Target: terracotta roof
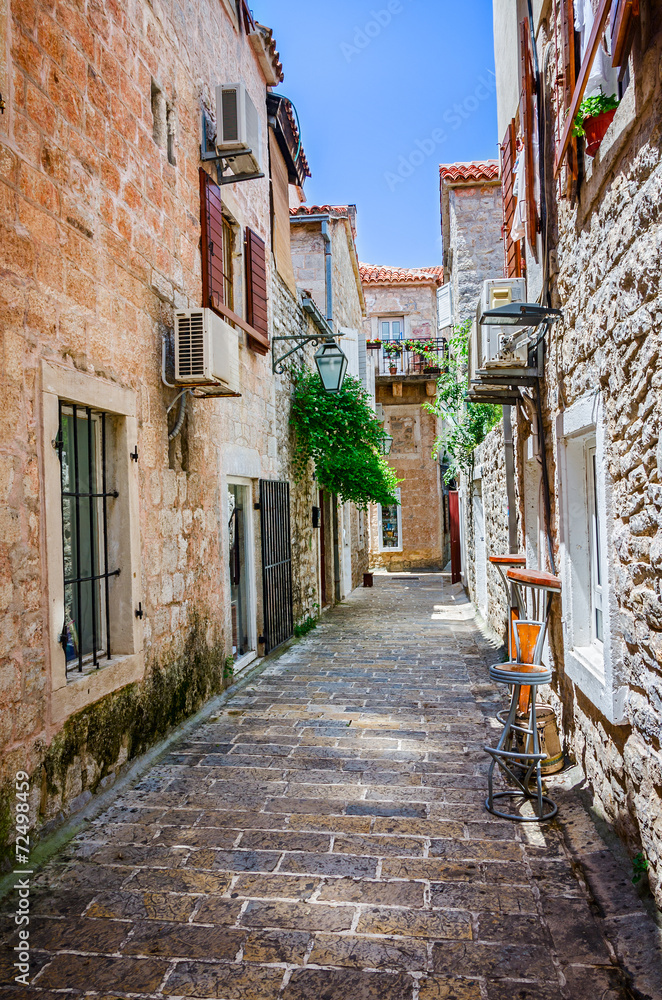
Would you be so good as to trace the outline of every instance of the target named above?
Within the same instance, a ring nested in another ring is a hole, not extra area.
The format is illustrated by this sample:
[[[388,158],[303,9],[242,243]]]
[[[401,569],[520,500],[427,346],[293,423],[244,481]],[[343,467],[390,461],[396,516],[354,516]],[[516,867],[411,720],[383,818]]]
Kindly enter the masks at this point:
[[[499,162],[495,160],[487,160],[485,161],[474,161],[440,165],[440,176],[442,180],[453,182],[489,181],[499,179]]]
[[[290,209],[291,216],[322,215],[328,215],[332,218],[345,218],[349,220],[351,226],[354,239],[356,241],[357,234],[356,229],[356,205],[335,206],[331,205],[315,205],[301,204],[298,208]]]
[[[402,268],[394,266],[384,266],[361,263],[359,267],[363,283],[384,284],[433,283],[440,286],[443,282],[443,266],[434,266],[426,268]]]
[[[265,75],[267,78],[267,83],[272,86],[282,82],[284,78],[283,69],[279,53],[277,49],[272,29],[255,21],[256,32],[250,35],[260,34],[265,56],[269,61],[269,67],[262,67],[266,69]]]

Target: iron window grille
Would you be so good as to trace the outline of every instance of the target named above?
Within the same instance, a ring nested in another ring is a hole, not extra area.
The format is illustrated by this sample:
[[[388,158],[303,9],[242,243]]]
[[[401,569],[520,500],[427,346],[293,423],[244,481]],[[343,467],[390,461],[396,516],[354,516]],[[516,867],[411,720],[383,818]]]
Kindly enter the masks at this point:
[[[119,575],[120,569],[109,570],[108,519],[108,500],[119,497],[118,490],[107,488],[107,413],[60,400],[58,434],[56,441],[61,470],[61,499],[63,540],[64,618],[60,641],[65,654],[67,674],[76,670],[82,674],[84,667],[99,668],[101,659],[111,660],[110,579]]]

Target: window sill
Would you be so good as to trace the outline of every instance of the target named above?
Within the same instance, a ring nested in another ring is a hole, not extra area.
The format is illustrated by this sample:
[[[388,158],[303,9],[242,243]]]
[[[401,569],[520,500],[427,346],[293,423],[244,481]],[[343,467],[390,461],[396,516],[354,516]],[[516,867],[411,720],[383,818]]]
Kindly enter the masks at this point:
[[[53,691],[51,700],[52,722],[57,723],[63,722],[73,714],[85,708],[106,696],[132,683],[141,680],[144,674],[144,655],[139,653],[115,657],[110,660],[107,666],[79,675],[70,674],[66,685]]]

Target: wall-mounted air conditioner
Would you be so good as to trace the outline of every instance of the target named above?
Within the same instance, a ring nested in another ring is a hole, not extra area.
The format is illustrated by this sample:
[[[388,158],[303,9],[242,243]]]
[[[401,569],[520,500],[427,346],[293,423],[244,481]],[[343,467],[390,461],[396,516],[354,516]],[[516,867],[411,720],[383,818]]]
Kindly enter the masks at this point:
[[[501,326],[482,323],[483,313],[512,302],[525,301],[525,278],[497,278],[484,281],[481,298],[477,307],[477,327],[474,335],[475,365],[476,369],[493,369],[526,367],[528,362],[528,348],[526,343],[514,344],[512,338],[522,332],[510,326]]]
[[[261,132],[258,112],[243,83],[235,83],[216,86],[217,152],[227,158],[233,172],[245,174],[261,172]]]
[[[190,384],[220,386],[234,393],[239,391],[239,356],[237,331],[208,307],[175,312],[175,381],[185,385]]]

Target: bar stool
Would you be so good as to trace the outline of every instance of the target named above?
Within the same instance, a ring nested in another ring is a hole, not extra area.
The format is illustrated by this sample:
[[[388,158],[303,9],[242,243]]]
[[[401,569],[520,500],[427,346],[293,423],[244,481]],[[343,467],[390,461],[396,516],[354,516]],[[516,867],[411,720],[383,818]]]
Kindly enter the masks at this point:
[[[509,685],[512,689],[510,706],[502,733],[496,747],[483,748],[492,758],[488,773],[488,796],[484,804],[489,812],[506,819],[523,822],[538,822],[551,819],[557,812],[557,805],[542,792],[541,761],[547,759],[547,754],[540,751],[536,714],[536,694],[538,686],[551,683],[552,670],[541,663],[553,595],[561,592],[561,584],[558,578],[546,572],[512,567],[506,571],[507,578],[513,585],[520,614],[526,611],[527,617],[512,621],[516,659],[490,667],[490,678],[496,682]],[[526,816],[500,810],[494,804],[496,799],[517,797],[521,802],[533,800],[535,816]],[[517,788],[497,792],[493,791],[493,776],[496,763]],[[524,746],[529,749],[513,751],[504,749],[518,732],[525,737]],[[529,711],[528,725],[517,724],[517,712],[524,700]],[[535,773],[535,793],[529,787]]]
[[[513,622],[521,618],[520,610],[518,604],[519,595],[514,585],[509,583],[506,574],[509,568],[524,568],[526,564],[526,555],[512,553],[503,555],[493,555],[489,557],[489,562],[495,566],[501,578],[506,594],[506,606],[508,610],[507,639],[507,648],[508,656],[511,661],[516,659]],[[496,711],[496,719],[505,726],[508,713],[508,708]],[[528,689],[524,688],[521,697],[528,703]],[[525,710],[527,705],[523,705],[520,709]]]

